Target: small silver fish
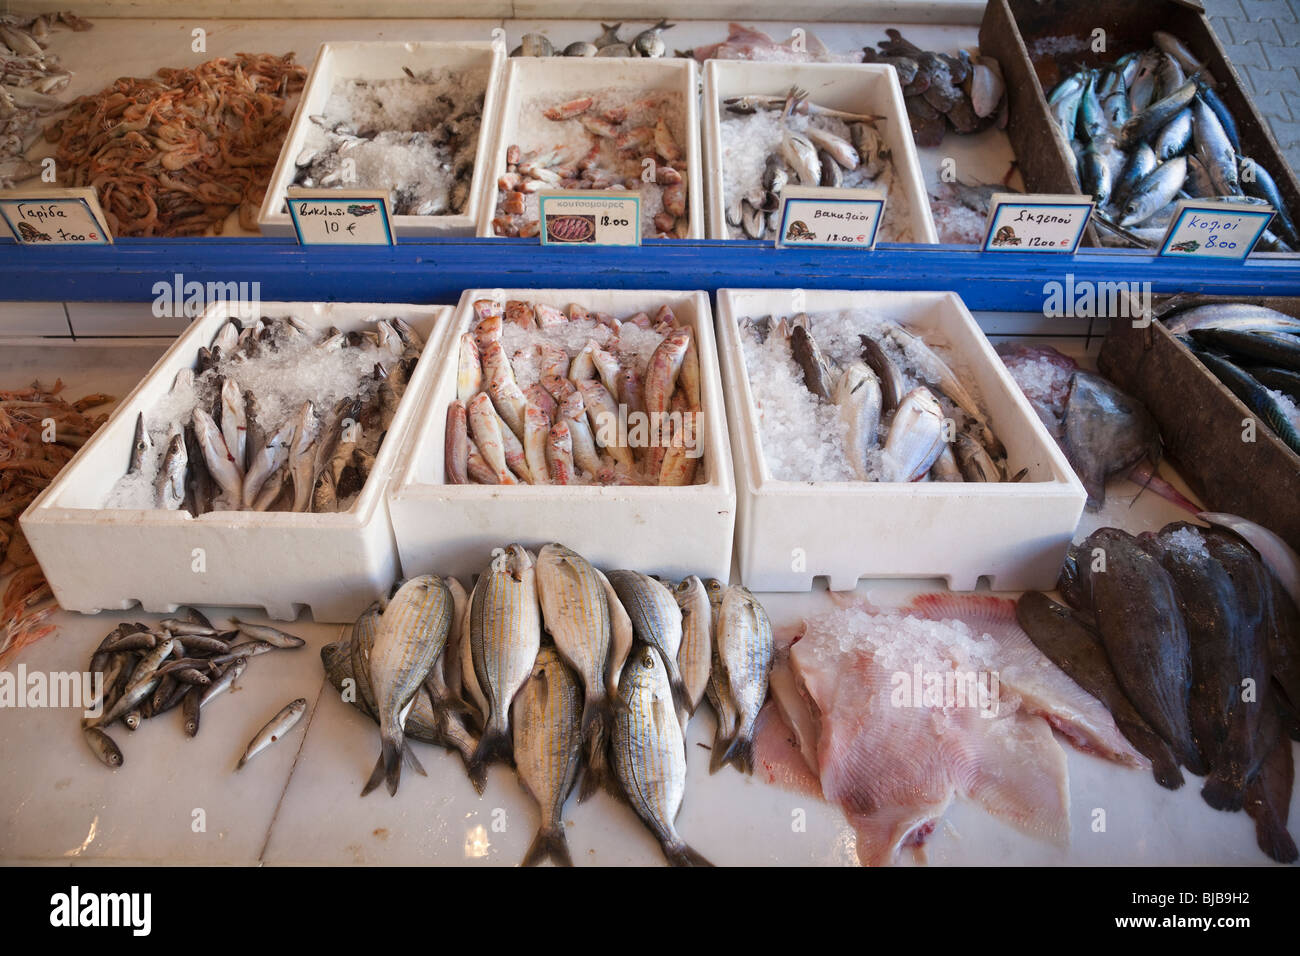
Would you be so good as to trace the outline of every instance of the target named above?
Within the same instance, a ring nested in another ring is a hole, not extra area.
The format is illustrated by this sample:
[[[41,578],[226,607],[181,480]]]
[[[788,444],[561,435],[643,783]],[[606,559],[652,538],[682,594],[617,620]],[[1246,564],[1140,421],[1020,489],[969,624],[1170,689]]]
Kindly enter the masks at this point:
[[[184,501],[186,494],[185,482],[188,458],[183,434],[172,435],[155,482],[155,490],[159,507],[166,510],[178,510]]]
[[[232,616],[230,620],[231,625],[248,638],[270,644],[276,648],[289,649],[300,647],[306,643],[304,639],[267,625],[256,625]]]
[[[712,630],[712,611],[709,596],[703,581],[697,576],[692,575],[681,581],[673,594],[682,614],[682,640],[678,655],[678,662],[687,693],[689,712],[693,714],[704,696],[709,680],[712,664],[713,647]]]
[[[629,570],[615,570],[608,573],[608,578],[632,623],[635,638],[655,649],[663,660],[675,700],[680,704],[688,697],[677,661],[682,638],[682,618],[673,593],[661,582],[641,572]]]
[[[666,47],[662,37],[662,31],[675,27],[662,18],[656,25],[641,32],[633,39],[631,46],[634,52],[641,57],[649,57],[654,58],[663,57],[666,51]]]
[[[577,676],[563,660],[554,646],[540,648],[530,677],[521,688],[512,706],[513,748],[520,782],[538,804],[542,816],[539,829],[523,860],[523,866],[535,865],[548,858],[563,866],[572,866],[562,818],[563,807],[577,780],[581,765],[583,749],[582,716],[582,693]]]
[[[287,705],[272,718],[253,738],[238,762],[236,770],[241,769],[252,758],[279,740],[300,721],[307,708],[306,698],[298,698]]]
[[[673,694],[664,661],[658,652],[646,644],[638,643],[629,657],[619,685],[619,698],[625,706],[616,709],[612,739],[613,767],[623,792],[634,810],[659,841],[666,857],[673,866],[711,865],[704,857],[687,845],[677,832],[674,824],[684,796],[686,777],[685,739],[673,704]]]
[[[728,763],[733,763],[744,772],[753,773],[753,733],[758,714],[767,696],[768,680],[774,653],[774,639],[771,624],[763,607],[746,588],[736,585],[728,588],[722,597],[717,630],[718,660],[726,679],[730,698],[736,710],[737,724],[725,750],[715,750],[711,760],[711,772]]]
[[[137,416],[131,454],[128,469],[128,474],[140,473],[146,458],[153,448],[153,442],[145,423],[143,411]]]

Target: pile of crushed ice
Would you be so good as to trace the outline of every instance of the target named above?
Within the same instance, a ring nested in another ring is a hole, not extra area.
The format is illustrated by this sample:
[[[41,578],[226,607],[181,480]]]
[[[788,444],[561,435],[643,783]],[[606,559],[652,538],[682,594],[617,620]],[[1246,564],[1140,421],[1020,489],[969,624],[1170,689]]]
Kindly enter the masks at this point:
[[[783,121],[781,111],[760,109],[751,114],[739,115],[730,113],[720,106],[721,173],[725,206],[731,219],[738,219],[741,200],[747,197],[755,207],[762,204],[764,174],[769,156],[780,153],[784,131],[805,132],[809,127],[824,130],[852,143],[849,124],[838,118],[817,115],[794,114]],[[906,196],[894,187],[898,172],[892,160],[876,180],[869,179],[863,166],[843,172],[842,187],[878,190],[886,195],[885,212],[876,239],[882,242],[915,242]],[[728,224],[729,236],[734,239],[747,239],[741,227]],[[776,223],[770,222],[768,236],[774,235]],[[792,172],[790,182],[797,186],[797,178]]]
[[[371,398],[380,385],[373,375],[376,364],[392,365],[394,354],[367,340],[355,347],[320,349],[307,337],[277,334],[253,358],[237,353],[224,357],[214,366],[199,375],[180,375],[171,389],[155,406],[145,411],[145,425],[154,446],[137,473],[123,475],[111,489],[102,506],[107,509],[151,510],[157,507],[154,485],[171,437],[191,423],[194,409],[200,407],[210,411],[219,399],[221,382],[228,378],[238,384],[242,393],[256,397],[259,429],[268,437],[280,429],[307,400],[312,402],[319,423],[345,397]],[[275,331],[283,328],[278,322],[270,326]],[[346,510],[346,502],[340,501],[339,510]]]
[[[299,185],[392,190],[395,215],[444,215],[462,212],[467,205],[488,74],[484,68],[454,72],[444,69],[388,80],[338,79],[321,114],[311,118],[297,162]],[[353,164],[345,172],[344,159]]]
[[[1278,405],[1283,413],[1291,423],[1292,427],[1300,431],[1300,406],[1288,394],[1272,389],[1265,389]]]
[[[777,329],[777,317],[773,316],[764,342],[754,323],[742,321],[741,344],[759,425],[761,449],[769,471],[775,480],[797,482],[857,481],[846,452],[847,427],[836,404],[821,401],[805,386],[803,372],[791,354],[790,344]],[[860,334],[868,335],[882,347],[902,372],[906,391],[925,383],[918,374],[928,357],[919,352],[920,343],[911,343],[908,349],[901,348],[886,330],[897,323],[864,309],[809,314],[809,329],[826,357],[842,368],[861,357]],[[978,397],[953,355],[940,342],[924,341]],[[881,480],[881,447],[867,453],[867,471],[872,480]],[[947,417],[962,420],[950,400],[932,388]],[[883,444],[893,414],[882,415],[879,445]]]
[[[941,673],[945,671],[996,670],[1001,660],[1000,647],[990,635],[977,633],[964,622],[956,620],[935,621],[894,610],[869,611],[858,605],[833,609],[806,619],[803,639],[818,659],[829,663],[837,656],[847,654],[867,654],[884,670],[909,673],[919,665],[925,673]]]

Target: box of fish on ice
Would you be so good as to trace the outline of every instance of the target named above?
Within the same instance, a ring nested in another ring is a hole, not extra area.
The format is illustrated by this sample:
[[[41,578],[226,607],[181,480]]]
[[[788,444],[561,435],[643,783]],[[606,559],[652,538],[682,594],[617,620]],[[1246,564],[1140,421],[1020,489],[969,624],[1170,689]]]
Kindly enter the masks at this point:
[[[389,190],[395,237],[474,236],[482,203],[491,201],[492,178],[488,167],[505,59],[502,45],[486,42],[328,42],[320,46],[259,213],[259,226],[265,235],[292,236],[295,230],[285,202],[289,187]]]
[[[62,608],[88,613],[140,605],[149,612],[169,612],[183,604],[263,608],[274,619],[292,619],[306,606],[318,622],[349,622],[390,587],[399,569],[385,492],[424,390],[432,377],[439,338],[451,315],[450,307],[363,303],[215,302],[191,324],[24,515],[21,524]]]
[[[957,295],[945,292],[719,290],[718,330],[738,486],[738,559],[742,584],[759,591],[808,591],[815,577],[826,576],[832,590],[851,590],[860,578],[943,578],[953,590],[972,590],[985,575],[995,590],[1051,589],[1085,504],[1085,489]]]
[[[424,399],[407,458],[390,491],[390,511],[403,567],[409,571],[436,567],[444,573],[469,577],[481,570],[483,554],[507,541],[534,547],[556,540],[603,566],[619,567],[631,560],[644,571],[678,579],[691,574],[729,578],[735,515],[735,490],[709,299],[704,292],[671,291],[494,289],[465,291],[445,336],[436,374]],[[653,428],[647,410],[667,411]]]
[[[980,49],[999,60],[1007,81],[1010,119],[1007,131],[1030,192],[1088,194],[1098,203],[1084,243],[1151,248],[1162,239],[1179,196],[1271,204],[1278,212],[1256,251],[1283,252],[1299,250],[1300,184],[1198,3],[1170,0],[1136,4],[1123,0],[1098,0],[1084,5],[1070,0],[990,0],[980,28]],[[1097,50],[1098,31],[1104,31],[1104,50]]]
[[[552,58],[510,58],[505,73],[500,120],[496,132],[488,200],[480,211],[478,236],[529,237],[539,234],[536,191],[553,189],[635,190],[640,196],[643,238],[705,238],[696,65],[694,59]]]
[[[705,65],[703,106],[706,161],[708,170],[709,239],[774,239],[781,187],[791,185],[877,189],[886,195],[885,211],[877,239],[882,242],[938,243],[938,238],[897,75],[893,67],[868,64],[798,64],[711,60]],[[786,113],[787,97],[793,89],[805,95]]]

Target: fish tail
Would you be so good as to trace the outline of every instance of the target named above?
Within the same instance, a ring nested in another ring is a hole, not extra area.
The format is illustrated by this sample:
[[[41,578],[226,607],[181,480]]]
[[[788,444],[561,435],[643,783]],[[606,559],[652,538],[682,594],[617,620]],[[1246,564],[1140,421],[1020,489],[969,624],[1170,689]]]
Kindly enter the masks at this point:
[[[472,780],[476,778],[485,779],[486,767],[493,762],[509,762],[512,756],[512,741],[506,730],[499,726],[497,721],[490,721],[483,734],[476,749],[469,762],[468,771]]]
[[[749,734],[738,732],[732,739],[726,751],[722,756],[720,764],[732,763],[743,772],[749,774],[753,774],[753,740]]]
[[[679,839],[675,842],[667,842],[663,844],[663,852],[669,863],[675,867],[714,867],[711,862],[684,842]]]
[[[581,734],[584,740],[589,740],[596,731],[597,725],[605,728],[609,725],[612,714],[612,709],[609,705],[607,696],[599,691],[589,692],[585,700],[583,713],[581,721]]]
[[[543,826],[539,830],[531,844],[521,864],[526,867],[538,865],[547,859],[551,860],[558,866],[572,867],[573,863],[568,846],[562,823],[560,826],[552,827]]]
[[[1199,776],[1204,776],[1208,775],[1210,768],[1194,744],[1189,741],[1180,748],[1183,752],[1179,755],[1181,765],[1194,775]]]
[[[589,734],[584,737],[587,754],[587,767],[582,776],[579,791],[579,803],[583,803],[600,789],[611,789],[612,782],[609,765],[607,743],[609,737],[608,730],[612,717],[612,709],[608,709],[600,718],[591,725]],[[608,707],[608,697],[604,702]]]
[[[408,739],[404,737],[402,744],[402,757],[405,763],[415,772],[422,776],[427,776],[427,773],[418,759]]]
[[[661,653],[660,657],[664,662],[670,685],[675,711],[689,710],[689,695],[683,679],[676,659],[666,654]]]
[[[1256,834],[1258,847],[1272,859],[1281,863],[1295,863],[1300,856],[1296,844],[1283,823],[1271,812],[1256,819]]]
[[[1201,792],[1202,797],[1208,805],[1217,810],[1233,812],[1243,809],[1245,796],[1244,789],[1244,781],[1212,772],[1206,780]]]
[[[727,763],[726,758],[735,739],[735,735],[727,737],[715,737],[711,755],[709,771],[712,776]]]
[[[385,782],[391,795],[395,795],[400,778],[404,740],[394,740],[389,734],[382,734],[381,739],[381,753],[371,774],[361,793],[363,797]]]

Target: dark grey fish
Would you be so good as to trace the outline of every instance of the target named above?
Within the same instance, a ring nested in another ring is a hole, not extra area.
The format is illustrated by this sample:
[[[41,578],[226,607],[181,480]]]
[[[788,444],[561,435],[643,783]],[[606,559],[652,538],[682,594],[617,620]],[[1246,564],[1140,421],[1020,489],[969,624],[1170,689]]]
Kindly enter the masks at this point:
[[[1293,450],[1300,454],[1300,433],[1279,403],[1263,385],[1233,363],[1219,355],[1201,350],[1193,350],[1198,359],[1284,442]]]
[[[1300,337],[1283,332],[1249,331],[1239,331],[1228,329],[1198,329],[1191,332],[1191,337],[1200,345],[1216,348],[1230,353],[1234,356],[1294,371],[1300,372]]]
[[[1157,424],[1142,404],[1097,375],[1079,370],[1072,376],[1069,396],[1066,402],[1061,445],[1070,463],[1082,481],[1088,494],[1087,509],[1097,511],[1104,502],[1106,479],[1127,470],[1145,458],[1158,464],[1162,448]]]
[[[1137,539],[1116,528],[1102,528],[1088,537],[1081,548],[1083,554],[1104,556],[1106,570],[1090,572],[1087,579],[1091,608],[1117,680],[1137,710],[1168,743],[1182,765],[1199,776],[1207,771],[1193,738],[1187,711],[1192,677],[1188,635],[1174,583],[1162,566],[1141,547]]]
[[[1206,531],[1188,522],[1169,524],[1156,535],[1144,540],[1144,546],[1169,573],[1182,605],[1182,616],[1187,627],[1192,668],[1189,719],[1200,753],[1210,771],[1201,796],[1215,809],[1232,811],[1242,809],[1247,781],[1256,773],[1265,753],[1260,740],[1263,712],[1272,705],[1269,691],[1267,650],[1271,608],[1267,572],[1240,539]],[[1243,680],[1255,681],[1258,700],[1243,701]]]
[[[1097,634],[1084,621],[1082,615],[1054,602],[1043,593],[1030,591],[1022,595],[1017,604],[1017,620],[1036,647],[1081,687],[1107,707],[1120,731],[1136,749],[1151,761],[1154,777],[1160,785],[1169,789],[1179,789],[1184,781],[1177,759],[1167,744],[1138,712],[1120,687]]]
[[[802,314],[791,321],[790,342],[792,356],[803,371],[805,384],[812,393],[827,402],[833,402],[832,394],[837,376],[837,371],[832,363],[827,359],[807,327],[807,316]]]
[[[1269,749],[1259,772],[1248,786],[1244,809],[1255,822],[1258,846],[1271,858],[1282,863],[1295,863],[1299,855],[1295,842],[1287,830],[1288,817],[1294,778],[1294,767],[1291,743],[1281,731],[1279,722],[1274,715],[1267,741]]]
[[[123,765],[123,757],[119,748],[109,735],[95,726],[85,726],[82,730],[83,738],[97,758],[108,767],[115,769]]]

